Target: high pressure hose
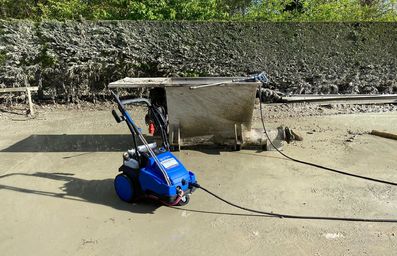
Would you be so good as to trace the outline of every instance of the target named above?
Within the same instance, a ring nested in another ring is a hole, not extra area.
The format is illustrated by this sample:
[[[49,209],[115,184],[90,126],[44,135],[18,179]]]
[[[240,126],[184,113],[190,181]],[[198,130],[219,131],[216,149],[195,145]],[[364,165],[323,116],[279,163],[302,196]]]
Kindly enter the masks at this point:
[[[268,140],[273,147],[279,153],[286,158],[295,162],[296,162],[314,167],[337,173],[353,177],[367,180],[379,183],[396,186],[397,184],[397,183],[378,179],[359,175],[339,170],[321,165],[301,160],[291,157],[287,155],[281,151],[274,145],[267,132],[264,119],[262,103],[262,87],[269,82],[268,78],[264,72],[262,72],[262,73],[256,76],[255,75],[255,79],[261,82],[261,86],[259,88],[259,96],[260,114],[262,126],[265,134]]]
[[[197,188],[199,188],[212,196],[225,203],[231,206],[245,211],[263,215],[268,216],[280,218],[291,219],[295,219],[318,220],[337,221],[360,222],[367,222],[390,223],[397,223],[397,219],[388,219],[368,218],[364,218],[342,217],[338,217],[316,216],[294,215],[277,213],[270,211],[271,212],[252,209],[238,205],[227,200],[221,197],[196,183],[191,185]]]
[[[339,217],[316,216],[294,215],[271,212],[252,209],[238,205],[227,200],[221,197],[196,183],[191,186],[201,189],[210,195],[227,204],[233,207],[249,212],[260,214],[267,216],[290,219],[322,220],[335,221],[363,222],[390,223],[397,223],[397,219],[389,219],[367,218]],[[346,172],[313,163],[308,162],[293,158],[280,151],[273,143],[270,138],[267,132],[264,119],[263,113],[261,92],[262,90],[262,86],[268,83],[269,81],[265,73],[263,72],[253,78],[257,81],[260,81],[262,85],[260,86],[259,91],[260,112],[262,125],[266,136],[272,146],[282,155],[288,159],[299,163],[326,170],[341,174],[371,181],[389,185],[397,185],[397,183],[392,182],[359,175]]]

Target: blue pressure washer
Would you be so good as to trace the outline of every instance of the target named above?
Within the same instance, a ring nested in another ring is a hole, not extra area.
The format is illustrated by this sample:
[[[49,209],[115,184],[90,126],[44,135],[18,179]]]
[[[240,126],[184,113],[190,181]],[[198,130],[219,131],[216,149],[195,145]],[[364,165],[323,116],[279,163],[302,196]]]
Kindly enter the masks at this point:
[[[112,93],[117,103],[121,116],[115,110],[111,111],[115,119],[118,123],[125,121],[132,134],[133,149],[127,151],[123,156],[123,164],[119,169],[120,174],[115,177],[114,186],[117,194],[123,201],[132,202],[142,198],[149,198],[158,200],[167,205],[186,205],[189,201],[189,196],[195,189],[197,184],[195,174],[187,170],[181,162],[171,153],[166,130],[167,122],[161,110],[157,107],[151,104],[150,100],[141,98],[121,100],[113,91]],[[161,135],[162,144],[159,148],[156,142],[148,143],[141,131],[130,116],[125,107],[128,104],[143,104],[147,105],[149,118],[154,121],[155,126]],[[137,138],[141,141],[143,145],[138,145]]]

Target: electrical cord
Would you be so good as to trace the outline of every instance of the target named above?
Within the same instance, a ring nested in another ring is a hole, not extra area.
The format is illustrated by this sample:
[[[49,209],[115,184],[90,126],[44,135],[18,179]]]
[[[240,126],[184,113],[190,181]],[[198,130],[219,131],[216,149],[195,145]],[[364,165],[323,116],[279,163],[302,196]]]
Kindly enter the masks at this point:
[[[281,214],[272,212],[263,211],[252,209],[235,204],[219,196],[198,184],[196,183],[191,185],[202,190],[221,201],[229,205],[242,210],[249,212],[280,218],[291,219],[295,219],[318,220],[338,221],[359,222],[365,222],[388,223],[397,223],[397,219],[386,219],[364,218],[341,217],[312,216],[296,215],[285,214]]]
[[[388,219],[366,218],[338,217],[314,216],[297,215],[283,214],[252,209],[235,204],[219,196],[198,184],[195,183],[191,186],[201,189],[210,195],[227,204],[233,207],[249,212],[270,216],[281,218],[292,219],[302,219],[319,220],[338,221],[361,222],[391,223],[397,223],[397,219]],[[350,173],[343,171],[331,168],[317,164],[308,162],[293,158],[280,151],[273,143],[270,138],[267,132],[264,120],[262,102],[262,86],[269,82],[269,80],[264,72],[254,77],[254,79],[262,82],[262,85],[259,89],[259,94],[260,110],[261,120],[264,132],[271,145],[283,156],[290,160],[303,164],[322,169],[326,170],[340,174],[371,181],[389,185],[397,185],[397,183],[392,182],[359,175]]]
[[[260,113],[261,121],[265,135],[270,143],[276,151],[286,158],[292,161],[310,166],[322,169],[340,174],[353,177],[371,181],[384,184],[397,186],[397,183],[378,179],[359,175],[335,169],[321,165],[301,160],[291,157],[287,155],[281,151],[274,145],[267,132],[264,119],[262,103],[262,90],[261,90],[263,85],[269,81],[265,75],[265,81],[263,78],[258,80],[262,82],[262,86],[260,86],[259,91],[259,97]],[[263,74],[262,72],[259,76]]]

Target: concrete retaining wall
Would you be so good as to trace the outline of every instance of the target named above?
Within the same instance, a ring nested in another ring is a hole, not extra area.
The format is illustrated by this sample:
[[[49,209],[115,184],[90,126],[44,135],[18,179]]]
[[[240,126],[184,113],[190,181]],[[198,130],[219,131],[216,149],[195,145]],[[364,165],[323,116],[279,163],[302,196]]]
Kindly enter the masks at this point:
[[[0,21],[0,85],[7,87],[31,85],[40,87],[40,98],[62,98],[69,100],[96,96],[106,92],[106,86],[109,82],[128,76],[132,77],[155,76],[239,76],[263,70],[267,71],[272,81],[270,86],[286,92],[299,93],[397,93],[397,23],[257,23],[166,22],[125,21],[115,22],[47,22],[37,23],[25,21]]]

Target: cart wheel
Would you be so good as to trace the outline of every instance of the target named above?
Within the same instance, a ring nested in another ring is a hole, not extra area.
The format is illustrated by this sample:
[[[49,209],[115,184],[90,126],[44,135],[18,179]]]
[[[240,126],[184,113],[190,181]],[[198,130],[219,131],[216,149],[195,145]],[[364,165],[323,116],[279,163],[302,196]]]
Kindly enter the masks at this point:
[[[116,176],[114,181],[114,185],[116,192],[120,199],[126,202],[132,202],[134,195],[134,190],[133,183],[129,177],[127,175],[123,174],[120,174]]]
[[[188,195],[184,195],[178,203],[177,205],[179,206],[183,206],[188,204],[190,200],[190,196]]]

